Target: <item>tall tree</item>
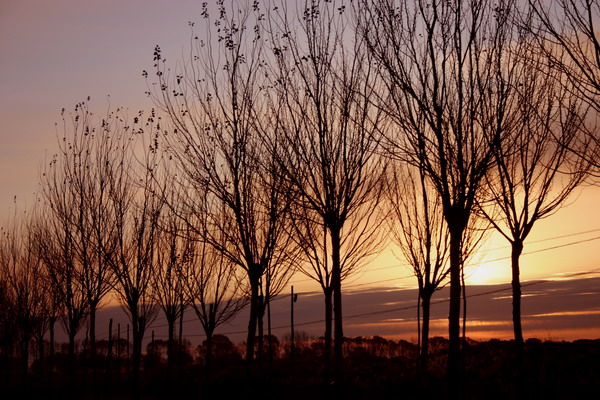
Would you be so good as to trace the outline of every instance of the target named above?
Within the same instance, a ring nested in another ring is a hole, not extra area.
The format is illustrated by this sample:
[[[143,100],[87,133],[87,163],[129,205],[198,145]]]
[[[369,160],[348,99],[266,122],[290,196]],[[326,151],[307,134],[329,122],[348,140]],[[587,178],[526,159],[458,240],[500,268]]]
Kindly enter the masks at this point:
[[[390,152],[402,155],[406,161],[416,166],[422,166],[441,200],[442,210],[450,233],[450,291],[448,372],[451,396],[459,396],[460,317],[461,297],[461,245],[485,177],[493,163],[493,144],[501,143],[505,135],[506,115],[506,92],[510,86],[502,70],[507,44],[510,40],[511,26],[508,11],[512,10],[512,1],[492,2],[488,0],[400,1],[361,1],[362,15],[359,27],[367,42],[369,50],[378,63],[387,90],[381,94],[387,113],[398,126],[386,139],[386,147]]]
[[[81,210],[80,198],[76,190],[75,178],[71,171],[79,165],[75,152],[68,151],[73,145],[70,139],[64,136],[64,140],[59,140],[59,146],[64,146],[66,153],[54,155],[43,171],[41,177],[41,193],[46,218],[40,218],[35,227],[39,239],[38,248],[41,255],[49,278],[53,285],[59,292],[65,313],[61,318],[61,322],[69,338],[69,366],[72,374],[75,360],[75,337],[88,316],[89,304],[83,279],[83,268],[77,242],[81,237],[77,230],[77,219]],[[78,103],[72,116],[74,124],[80,120],[78,114],[82,103]]]
[[[89,98],[85,101],[78,103],[73,112],[66,115],[63,109],[62,131],[57,136],[58,152],[51,167],[42,178],[48,203],[59,201],[56,195],[52,198],[50,190],[51,183],[48,179],[61,179],[68,184],[62,190],[67,191],[71,204],[69,212],[73,214],[70,219],[72,244],[80,271],[78,278],[81,282],[88,305],[89,319],[89,340],[92,359],[95,353],[96,311],[112,286],[112,271],[104,255],[114,243],[114,217],[109,206],[109,187],[111,170],[120,163],[118,147],[123,127],[121,123],[122,115],[109,110],[101,119],[89,110]]]
[[[184,296],[185,282],[186,278],[184,274],[185,265],[190,261],[192,246],[189,238],[185,236],[185,224],[177,215],[167,209],[160,219],[160,226],[156,246],[156,266],[153,271],[153,276],[152,280],[154,301],[160,306],[166,318],[168,326],[167,361],[168,380],[172,377],[174,358],[174,342],[175,322],[182,317],[183,310],[182,303],[188,303],[188,297]]]
[[[48,319],[47,308],[49,298],[48,293],[48,288],[45,284],[39,253],[35,251],[35,241],[38,239],[34,230],[29,230],[33,218],[28,213],[24,213],[21,220],[17,220],[16,215],[12,222],[0,230],[0,274],[3,278],[4,284],[5,298],[12,299],[14,323],[17,329],[22,370],[22,377],[25,382],[27,378],[29,365],[30,343],[35,334],[47,326]]]
[[[560,82],[569,93],[584,100],[594,109],[596,114],[600,111],[600,38],[597,31],[600,20],[600,2],[596,0],[558,0],[548,3],[537,0],[528,0],[529,9],[523,12],[522,24],[532,35],[535,45],[531,50],[546,56],[546,64],[544,68],[557,70],[562,73]],[[588,129],[587,138],[573,143],[578,145],[571,150],[576,152],[583,148],[588,149],[593,142],[594,152],[587,151],[578,155],[585,158],[594,165],[594,175],[598,175],[598,170],[600,166],[598,162],[598,152],[600,148],[600,139],[596,129]],[[592,143],[582,146],[589,139]]]
[[[442,287],[449,274],[449,234],[447,226],[443,218],[440,199],[422,169],[400,164],[393,170],[393,174],[386,192],[391,209],[388,220],[390,231],[394,241],[400,249],[403,257],[412,268],[418,284],[419,307],[422,311],[422,329],[419,321],[420,339],[419,370],[421,374],[426,374],[427,370],[429,347],[429,327],[431,299],[436,290]]]
[[[115,278],[115,291],[129,316],[132,326],[133,345],[132,354],[132,374],[134,390],[138,390],[141,361],[142,342],[146,329],[153,321],[158,310],[152,295],[152,279],[157,260],[156,247],[159,234],[159,220],[163,202],[163,197],[154,175],[159,155],[156,148],[156,127],[160,122],[153,111],[146,117],[141,111],[131,125],[126,125],[126,120],[122,121],[122,129],[118,134],[120,139],[118,163],[114,164],[108,176],[110,180],[109,189],[111,213],[114,217],[115,244],[105,256],[111,267]],[[141,156],[136,156],[134,151],[144,150]],[[150,135],[150,140],[145,135]]]
[[[12,356],[17,334],[14,322],[15,318],[14,314],[15,310],[15,300],[12,296],[12,292],[9,286],[9,277],[8,272],[5,268],[0,268],[0,302],[2,306],[0,310],[0,366],[2,374],[2,380],[3,384],[8,383]]]
[[[447,224],[443,216],[441,200],[424,170],[406,163],[396,160],[394,167],[389,169],[391,177],[387,179],[388,184],[385,192],[390,208],[388,219],[389,232],[401,252],[403,260],[412,268],[418,283],[419,307],[422,311],[422,330],[420,326],[420,351],[419,370],[425,377],[427,373],[429,334],[429,323],[431,299],[434,292],[446,285],[449,272],[449,261],[450,237]],[[471,218],[461,244],[461,261],[463,279],[465,273],[464,269],[487,235],[488,230],[482,218]],[[418,310],[418,320],[420,315]]]
[[[523,13],[526,26],[534,36],[537,48],[533,49],[547,56],[547,66],[558,70],[563,73],[568,81],[568,88],[591,104],[596,110],[600,110],[600,39],[597,34],[597,25],[600,20],[600,2],[596,0],[557,0],[547,4],[539,0],[529,0],[529,12]]]
[[[548,64],[546,56],[531,50],[531,42],[526,38],[515,42],[512,47],[515,74],[518,80],[510,94],[514,98],[510,112],[515,116],[509,139],[494,147],[495,166],[488,177],[486,186],[488,198],[499,212],[498,218],[487,215],[485,206],[483,209],[491,223],[510,243],[513,298],[513,323],[515,340],[519,354],[523,351],[523,338],[521,322],[521,308],[520,259],[526,239],[537,221],[552,215],[565,204],[569,197],[587,177],[590,170],[589,155],[593,146],[582,139],[588,106],[560,84],[561,71]]]
[[[341,2],[306,1],[294,12],[290,12],[287,5],[283,4],[269,15],[274,76],[273,85],[278,96],[273,103],[278,117],[278,134],[281,165],[297,196],[295,203],[299,243],[305,249],[309,267],[303,269],[308,276],[318,281],[325,294],[326,316],[325,353],[327,357],[331,340],[330,315],[334,315],[334,351],[335,381],[340,384],[342,376],[343,313],[342,308],[342,279],[349,275],[360,259],[373,253],[381,242],[378,237],[378,226],[383,219],[377,207],[382,191],[384,164],[376,153],[379,131],[382,127],[381,114],[369,100],[373,92],[374,72],[362,39],[352,27],[352,19]]]
[[[195,234],[191,237],[186,238],[189,242],[190,247],[182,273],[185,278],[184,292],[199,320],[206,337],[204,358],[206,373],[210,374],[213,352],[213,338],[215,331],[219,326],[232,320],[247,303],[247,299],[242,282],[244,276],[240,276],[239,269],[221,252],[202,240],[200,235]]]
[[[277,293],[275,289],[266,285],[265,275],[277,263],[280,272],[289,277],[290,264],[285,263],[290,242],[286,227],[289,202],[285,187],[286,182],[277,169],[273,168],[272,157],[262,138],[274,134],[269,110],[264,103],[263,94],[267,87],[263,58],[264,54],[259,23],[262,15],[257,2],[252,9],[234,4],[229,8],[222,1],[218,1],[218,18],[211,19],[205,2],[202,14],[208,24],[204,40],[193,35],[189,56],[173,70],[167,68],[159,47],[155,51],[155,68],[158,85],[149,91],[159,108],[167,114],[173,132],[164,135],[165,141],[188,187],[207,197],[207,207],[197,208],[191,202],[190,215],[207,212],[207,229],[196,229],[203,239],[246,273],[250,289],[250,314],[247,339],[246,360],[253,361],[256,330],[262,316],[260,298],[268,298]]]

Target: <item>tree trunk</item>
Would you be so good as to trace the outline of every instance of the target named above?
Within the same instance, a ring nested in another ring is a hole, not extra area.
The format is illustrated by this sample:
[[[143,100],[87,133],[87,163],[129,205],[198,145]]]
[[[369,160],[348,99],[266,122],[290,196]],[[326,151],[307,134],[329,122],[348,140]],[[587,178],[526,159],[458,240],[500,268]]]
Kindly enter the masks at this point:
[[[449,393],[449,398],[460,398],[459,366],[460,360],[460,317],[461,295],[461,242],[463,229],[450,229],[450,295],[449,318],[449,350],[448,357],[447,374]]]
[[[268,335],[267,333],[268,341],[268,346],[267,350],[268,354],[268,365],[269,373],[273,372],[272,371],[273,355],[273,347],[271,320],[271,313],[270,300],[268,300],[267,305],[267,329]]]
[[[90,311],[89,318],[89,359],[91,363],[92,373],[92,385],[95,392],[97,389],[97,370],[96,343],[96,339],[95,335],[96,327],[96,316],[97,302],[89,302]]]
[[[342,304],[341,281],[340,233],[339,228],[331,229],[332,251],[332,276],[333,298],[334,322],[334,374],[336,386],[339,388],[341,384],[343,370],[343,321]]]
[[[45,356],[44,341],[44,336],[42,333],[37,340],[38,344],[38,370],[39,378],[40,382],[42,382],[44,377]]]
[[[331,365],[332,343],[332,324],[333,314],[332,291],[332,287],[324,288],[325,302],[325,325],[324,346],[323,350],[324,366],[324,379],[326,384],[330,384],[329,383],[331,372]]]
[[[96,315],[97,303],[91,301],[89,304],[90,309],[89,320],[90,324],[89,327],[89,338],[90,352],[92,360],[92,366],[95,371],[96,340],[95,332],[96,330]]]
[[[264,354],[264,331],[263,320],[264,312],[263,295],[259,295],[259,302],[257,316],[258,335],[257,354],[256,358],[258,359],[259,365],[262,369]]]
[[[522,334],[521,315],[521,296],[520,273],[519,259],[523,249],[523,242],[519,240],[511,241],[511,254],[512,281],[513,303],[512,301],[513,309],[513,324],[515,340],[518,354],[521,354],[523,350],[524,342]]]
[[[29,352],[29,340],[30,342],[29,336],[25,332],[24,335],[25,336],[22,340],[21,344],[22,370],[23,375],[22,380],[25,384],[26,383],[28,379]]]
[[[247,341],[246,356],[246,360],[249,368],[251,366],[254,356],[254,347],[257,323],[258,295],[259,297],[258,288],[259,279],[252,277],[256,274],[251,271],[249,275],[251,289],[250,312],[250,316],[248,326]]]
[[[421,315],[422,304],[421,301],[423,291],[422,287],[419,287],[418,291],[417,302],[417,331],[418,335],[417,336],[418,346],[419,352],[418,350],[417,361],[418,365],[422,364],[420,360],[421,358],[422,338]]]
[[[425,290],[422,294],[422,315],[421,346],[420,371],[422,376],[427,376],[428,352],[429,332],[430,318],[430,314],[431,294],[429,290]]]
[[[133,341],[132,358],[132,378],[134,393],[137,397],[139,386],[139,381],[141,365],[142,340],[143,338],[144,332],[140,324],[140,318],[137,312],[133,312],[131,316]]]
[[[184,312],[185,310],[183,300],[183,294],[180,294],[180,304],[179,327],[179,332],[178,345],[176,355],[179,367],[180,373],[183,366],[183,326]]]
[[[461,276],[462,298],[462,308],[463,306],[462,315],[462,332],[461,343],[463,347],[466,345],[466,341],[467,309],[467,300],[466,287],[465,280],[464,265],[461,265]]]
[[[112,361],[113,339],[112,331],[113,323],[113,319],[111,318],[109,319],[108,338],[107,358],[106,361],[105,373],[108,377],[109,376],[112,368]]]
[[[50,317],[49,323],[50,339],[49,360],[48,373],[48,377],[50,388],[52,385],[54,369],[54,344],[55,346],[54,329],[55,324],[57,317]]]
[[[137,330],[134,323],[133,334],[133,343],[132,364],[133,372],[135,377],[139,378],[141,367],[141,361],[142,343],[143,333],[138,326]]]
[[[211,371],[212,365],[213,341],[213,329],[205,329],[206,338],[205,357],[205,374],[206,378],[210,378]]]
[[[75,330],[71,328],[69,333],[68,334],[68,338],[69,342],[68,347],[68,362],[69,374],[72,376],[74,372],[75,356]]]
[[[168,332],[167,355],[167,380],[169,383],[172,381],[174,358],[174,330],[175,318],[167,317],[168,328]]]

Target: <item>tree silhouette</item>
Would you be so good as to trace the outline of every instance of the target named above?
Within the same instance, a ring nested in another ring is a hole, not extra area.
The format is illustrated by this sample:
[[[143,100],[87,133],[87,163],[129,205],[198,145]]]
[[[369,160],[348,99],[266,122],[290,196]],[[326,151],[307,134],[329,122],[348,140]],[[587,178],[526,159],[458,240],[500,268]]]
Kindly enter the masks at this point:
[[[117,162],[113,164],[108,176],[110,180],[109,189],[111,213],[114,217],[115,244],[105,256],[111,267],[115,278],[115,291],[131,321],[133,342],[132,353],[132,374],[134,390],[138,390],[141,361],[142,342],[146,329],[156,317],[158,307],[153,298],[152,289],[153,272],[157,265],[157,244],[160,233],[159,220],[163,204],[163,197],[154,175],[159,154],[156,150],[154,140],[148,145],[142,133],[152,137],[159,122],[153,111],[146,117],[141,111],[130,127],[123,118],[119,123],[120,129],[113,132],[119,139]],[[144,153],[136,159],[135,152],[137,143],[141,144]]]
[[[174,358],[174,339],[175,323],[177,319],[182,317],[183,309],[182,304],[187,304],[189,298],[184,295],[185,283],[184,269],[190,258],[191,246],[189,239],[184,236],[184,222],[177,216],[166,208],[160,220],[160,228],[156,245],[156,265],[153,271],[153,276],[152,280],[154,301],[159,305],[165,315],[168,326],[167,357],[168,380],[172,377]]]
[[[532,35],[534,44],[530,51],[539,53],[544,57],[546,62],[544,68],[554,74],[558,72],[562,74],[561,82],[566,90],[572,95],[580,98],[586,102],[598,113],[600,109],[600,40],[597,33],[598,25],[600,18],[600,3],[596,0],[558,0],[548,4],[538,0],[528,0],[529,9],[523,12],[522,23],[525,28]],[[583,148],[590,149],[588,140],[593,141],[595,152],[588,151],[578,155],[594,165],[594,174],[597,175],[599,166],[598,159],[599,138],[595,129],[589,129],[587,133],[587,139],[572,142],[576,147],[569,150],[576,152]]]
[[[461,286],[462,242],[487,173],[493,162],[493,143],[501,143],[505,134],[505,95],[507,88],[502,69],[511,27],[508,13],[512,5],[511,0],[497,4],[486,0],[456,1],[395,1],[361,2],[363,18],[359,24],[371,53],[377,62],[387,90],[380,94],[388,114],[398,126],[384,140],[388,151],[401,157],[409,163],[423,168],[441,200],[442,209],[450,234],[450,289],[448,377],[452,396],[458,395]]]
[[[420,372],[426,375],[429,349],[429,326],[431,299],[435,291],[439,289],[446,280],[449,273],[449,232],[442,213],[440,199],[421,169],[401,164],[394,169],[386,192],[391,209],[388,221],[394,242],[399,246],[403,257],[412,268],[418,282],[419,306],[422,311],[422,329],[419,325],[420,335]]]
[[[326,321],[325,338],[326,378],[331,334],[331,315],[334,315],[334,344],[335,380],[339,384],[341,380],[343,332],[342,281],[359,265],[359,261],[375,253],[381,243],[379,225],[383,219],[377,208],[382,193],[384,164],[376,154],[379,131],[382,127],[381,114],[369,101],[373,91],[374,72],[362,41],[351,25],[351,18],[340,3],[327,4],[316,1],[305,1],[294,14],[284,5],[269,15],[275,79],[274,86],[277,96],[275,103],[279,122],[278,137],[282,141],[280,162],[297,196],[295,203],[296,232],[300,246],[304,248],[308,262],[303,272],[320,284],[324,292]]]
[[[89,99],[76,105],[74,112],[66,116],[63,110],[62,132],[57,135],[58,152],[46,173],[42,178],[48,203],[53,204],[59,201],[60,190],[69,196],[71,217],[68,221],[73,248],[80,271],[78,276],[88,303],[89,323],[89,341],[92,360],[95,356],[96,328],[96,311],[112,287],[112,271],[105,256],[114,244],[114,216],[111,212],[109,194],[109,187],[111,170],[118,162],[119,130],[123,129],[120,118],[117,114],[109,112],[100,119],[89,110]],[[60,188],[48,180],[63,179],[64,187]]]
[[[32,216],[25,212],[20,219],[14,218],[12,222],[0,230],[0,275],[3,281],[4,298],[11,301],[13,321],[17,330],[21,361],[21,369],[23,381],[27,381],[29,367],[30,343],[34,336],[41,333],[42,337],[47,327],[50,296],[48,296],[49,287],[45,285],[42,262],[36,250],[35,242],[37,238],[33,229],[29,229],[32,222]]]
[[[75,151],[70,151],[73,147],[73,142],[65,136],[61,145],[65,151],[60,157],[57,153],[46,166],[41,178],[41,189],[45,218],[40,218],[35,225],[36,234],[38,238],[37,246],[45,266],[49,280],[58,293],[63,306],[64,313],[61,317],[61,322],[69,338],[69,364],[70,372],[74,372],[75,352],[75,337],[87,318],[89,306],[84,279],[84,269],[78,248],[77,242],[81,237],[77,230],[77,218],[82,210],[79,195],[76,190],[74,179],[73,170],[80,165]],[[80,118],[79,114],[81,103],[75,106],[75,111],[72,117],[74,124],[78,123]]]
[[[257,7],[252,10],[234,5],[229,9],[220,1],[217,19],[211,20],[205,4],[202,13],[208,24],[205,40],[193,35],[189,57],[174,70],[167,69],[158,46],[155,50],[156,87],[149,91],[159,108],[167,114],[172,132],[163,136],[186,186],[207,198],[201,207],[190,203],[187,209],[191,214],[206,213],[206,229],[188,225],[202,235],[203,239],[246,273],[250,289],[250,310],[246,354],[246,358],[250,363],[254,357],[254,345],[257,326],[262,323],[261,297],[268,300],[283,288],[283,284],[273,285],[276,279],[282,283],[289,279],[291,268],[288,256],[291,241],[284,225],[288,223],[289,202],[284,181],[262,137],[274,134],[268,109],[264,104],[262,95],[266,87],[264,72],[263,51],[258,24],[261,14]]]
[[[596,0],[558,0],[549,5],[537,0],[529,0],[529,13],[524,13],[526,26],[535,37],[535,47],[531,49],[546,56],[546,67],[563,73],[568,81],[567,88],[572,94],[576,94],[584,99],[598,111],[600,107],[600,40],[596,35],[597,24],[600,17],[600,3]]]
[[[213,337],[217,327],[232,320],[247,303],[247,299],[242,286],[242,280],[235,265],[219,251],[198,238],[188,238],[190,249],[182,272],[185,277],[185,293],[200,322],[206,338],[204,343],[205,347],[204,361],[206,371],[208,375],[211,369],[213,356]]]
[[[562,72],[548,65],[546,56],[531,50],[531,43],[522,39],[512,46],[514,83],[510,93],[510,112],[513,116],[510,138],[494,148],[494,162],[493,174],[488,175],[486,189],[488,199],[500,213],[492,217],[483,210],[492,225],[510,242],[513,297],[513,321],[515,341],[520,355],[524,345],[521,323],[521,292],[519,260],[523,250],[525,241],[537,221],[552,215],[564,205],[570,196],[587,177],[590,169],[587,155],[593,147],[586,141],[581,140],[582,132],[585,128],[585,122],[588,106],[560,84]]]

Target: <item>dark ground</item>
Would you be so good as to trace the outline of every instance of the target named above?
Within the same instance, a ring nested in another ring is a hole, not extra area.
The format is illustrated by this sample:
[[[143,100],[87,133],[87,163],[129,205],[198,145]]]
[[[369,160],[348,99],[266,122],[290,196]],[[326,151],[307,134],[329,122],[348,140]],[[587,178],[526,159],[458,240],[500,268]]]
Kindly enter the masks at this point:
[[[146,356],[140,383],[139,398],[146,399],[305,399],[314,400],[330,398],[359,399],[400,399],[445,398],[446,340],[439,338],[432,339],[429,375],[425,378],[416,375],[416,347],[408,342],[396,342],[376,337],[347,339],[345,346],[344,379],[338,390],[335,384],[323,384],[322,367],[318,342],[298,345],[293,366],[289,357],[289,349],[282,345],[277,347],[277,357],[270,366],[266,356],[262,363],[256,362],[250,371],[235,349],[218,349],[210,374],[201,366],[202,360],[187,356],[186,365],[175,366],[171,383],[167,378],[166,364],[157,356]],[[549,399],[594,398],[600,393],[600,340],[580,340],[573,342],[543,342],[531,338],[526,344],[522,368],[520,374],[513,342],[493,340],[485,342],[470,342],[463,347],[464,356],[461,399]],[[61,372],[61,355],[57,355],[53,375],[39,371],[39,365],[33,364],[27,377],[17,372],[15,365],[4,359],[0,381],[0,399],[25,398],[127,399],[135,397],[125,361],[111,360],[110,368],[106,368],[106,359],[99,357],[95,383],[89,361],[79,358],[73,379]]]

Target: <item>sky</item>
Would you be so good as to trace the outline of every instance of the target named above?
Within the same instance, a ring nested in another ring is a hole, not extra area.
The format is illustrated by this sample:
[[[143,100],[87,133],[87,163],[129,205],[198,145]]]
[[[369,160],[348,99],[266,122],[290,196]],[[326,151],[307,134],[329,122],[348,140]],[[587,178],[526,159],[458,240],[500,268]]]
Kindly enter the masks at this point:
[[[61,108],[71,109],[79,102],[90,96],[92,110],[102,114],[107,108],[127,107],[132,110],[147,109],[153,106],[145,95],[146,85],[141,70],[151,69],[154,46],[159,45],[165,58],[179,58],[191,36],[188,21],[200,22],[201,0],[168,0],[0,0],[0,170],[0,218],[6,221],[14,210],[14,200],[16,195],[19,210],[30,205],[36,191],[40,167],[56,150],[56,123],[60,122]],[[523,281],[595,276],[575,274],[599,270],[600,219],[598,211],[599,187],[590,186],[581,189],[569,204],[549,219],[538,222],[525,244],[521,277]],[[400,288],[415,288],[415,280],[410,270],[397,259],[395,249],[391,246],[359,273],[346,281],[343,286],[351,290],[364,290],[383,287]],[[474,285],[507,284],[510,280],[507,241],[493,234],[467,271],[467,282]],[[301,276],[295,276],[292,281],[297,291],[317,290],[317,285]]]

